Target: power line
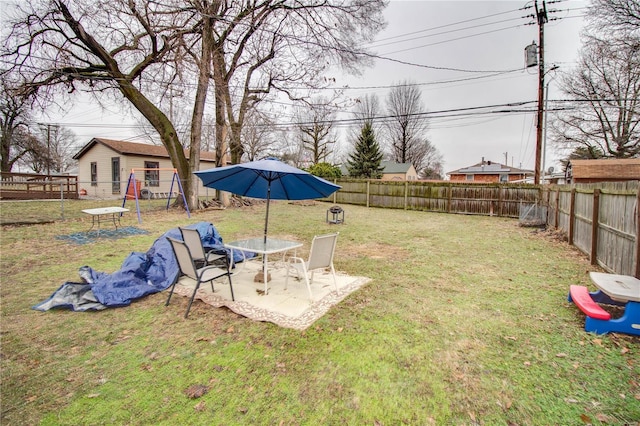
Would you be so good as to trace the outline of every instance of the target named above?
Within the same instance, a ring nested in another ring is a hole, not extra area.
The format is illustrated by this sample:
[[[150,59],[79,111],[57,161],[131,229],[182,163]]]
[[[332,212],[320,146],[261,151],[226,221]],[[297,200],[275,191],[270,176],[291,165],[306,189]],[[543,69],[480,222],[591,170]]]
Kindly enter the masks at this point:
[[[418,37],[410,38],[392,42],[369,46],[369,47],[373,48],[377,48],[395,44],[407,42],[421,39],[425,38],[434,37],[441,35],[450,34],[450,33],[459,32],[482,27],[493,25],[495,24],[509,22],[521,18],[512,18],[510,19],[504,20],[487,23],[468,27],[462,28],[430,34]],[[452,39],[453,41],[458,40],[456,39]],[[428,30],[422,30],[425,31],[430,31]]]
[[[431,117],[437,118],[448,117],[455,113],[457,114],[467,112],[472,115],[474,111],[478,111],[483,109],[498,108],[505,108],[507,109],[491,111],[494,113],[519,112],[523,112],[520,110],[516,110],[513,108],[522,107],[536,102],[534,101],[524,101],[520,102],[468,107],[416,113],[410,115],[414,117],[422,118]],[[101,127],[124,128],[136,128],[138,125],[94,123],[55,123],[62,126],[73,127]],[[352,118],[348,119],[326,120],[317,121],[317,123],[331,123],[335,124],[348,123],[359,123],[364,120],[361,118]],[[372,118],[375,120],[388,120],[393,118],[393,115],[385,115]],[[283,123],[283,125],[302,125],[311,124],[308,122],[293,122],[289,123]],[[268,126],[278,126],[278,123],[272,123]]]
[[[435,30],[452,26],[460,25],[461,24],[481,20],[519,11],[524,9],[522,8],[507,11],[475,18],[473,18],[456,22],[425,29],[403,34],[382,39],[377,41],[385,41],[393,39],[412,35]]]
[[[517,72],[521,72],[524,68],[519,68],[504,70],[468,70],[453,68],[417,64],[371,54],[369,56],[373,58],[387,60],[417,67],[433,69],[474,73],[486,73],[486,76],[467,77],[414,84],[417,85],[428,85],[447,84],[494,77],[499,75]],[[352,87],[348,86],[331,86],[320,88],[314,88],[314,90],[356,90],[371,89],[390,88],[398,85],[387,85],[385,86],[356,86]],[[93,77],[83,79],[100,80],[107,82],[130,81],[124,78],[118,78],[106,76],[93,76]],[[178,83],[173,82],[171,86],[177,86],[188,89],[196,89],[198,84],[194,83],[182,82]],[[24,65],[22,66],[36,72],[42,72],[49,71],[49,69],[32,65]],[[156,81],[150,77],[141,76],[137,78],[142,82],[151,83]],[[62,71],[58,70],[57,73],[72,76],[77,76],[77,74],[69,71]],[[305,87],[290,87],[291,90],[298,90],[309,89]],[[47,60],[51,60],[47,58],[32,56],[34,59]],[[9,61],[0,60],[0,63],[11,65]]]

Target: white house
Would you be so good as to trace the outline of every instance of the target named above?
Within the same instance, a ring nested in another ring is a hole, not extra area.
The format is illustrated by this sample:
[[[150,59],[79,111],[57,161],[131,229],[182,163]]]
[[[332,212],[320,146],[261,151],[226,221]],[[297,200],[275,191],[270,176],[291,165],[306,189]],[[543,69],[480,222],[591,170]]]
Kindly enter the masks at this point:
[[[175,193],[180,192],[178,187],[177,176],[166,149],[162,146],[98,138],[92,138],[73,158],[78,161],[78,185],[80,193],[104,198],[124,196],[125,192],[133,195],[134,188],[138,188],[138,195],[145,194],[165,194],[171,192]],[[201,152],[200,171],[215,167],[215,152]],[[204,188],[200,182],[198,190],[200,194],[204,193]],[[132,176],[136,182],[129,186],[128,183]],[[184,151],[188,158],[188,150]]]

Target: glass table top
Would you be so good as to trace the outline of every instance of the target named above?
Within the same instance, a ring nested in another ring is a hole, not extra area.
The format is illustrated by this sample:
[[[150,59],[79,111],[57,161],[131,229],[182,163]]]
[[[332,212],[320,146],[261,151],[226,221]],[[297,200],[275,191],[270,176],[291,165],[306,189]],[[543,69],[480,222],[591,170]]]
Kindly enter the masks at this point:
[[[266,241],[266,245],[263,237],[229,242],[224,245],[229,248],[243,250],[258,253],[266,254],[279,252],[301,247],[303,244],[299,242],[269,238]]]

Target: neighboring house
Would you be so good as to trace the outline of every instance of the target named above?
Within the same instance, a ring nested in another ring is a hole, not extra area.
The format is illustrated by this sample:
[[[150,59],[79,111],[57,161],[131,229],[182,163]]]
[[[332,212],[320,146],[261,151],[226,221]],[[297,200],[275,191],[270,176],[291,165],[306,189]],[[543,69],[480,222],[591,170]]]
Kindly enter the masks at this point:
[[[383,168],[383,174],[381,180],[393,180],[397,181],[414,180],[418,180],[418,175],[414,167],[411,163],[397,163],[389,161],[382,161],[381,165]]]
[[[571,160],[567,166],[566,173],[567,183],[582,183],[605,182],[640,180],[640,159],[634,158],[632,159],[603,159],[581,160]]]
[[[389,161],[382,161],[381,165],[383,168],[381,180],[394,180],[398,181],[411,180],[418,180],[418,175],[413,165],[409,163],[397,163]],[[350,175],[346,165],[341,165],[340,168],[342,176],[347,177]]]
[[[452,181],[462,181],[486,183],[498,182],[505,183],[516,181],[523,181],[534,176],[534,172],[530,170],[521,169],[489,161],[485,161],[483,157],[480,163],[464,168],[452,171],[447,173]]]
[[[153,193],[168,193],[174,180],[174,168],[164,146],[160,146],[98,138],[94,138],[83,147],[73,158],[78,161],[78,185],[82,194],[84,189],[88,195],[104,197],[117,196],[123,196],[127,191],[127,187],[132,170],[135,170],[134,174],[139,190],[145,189]],[[211,152],[201,152],[200,170],[209,169],[215,167],[215,154]],[[173,192],[179,192],[178,183],[174,183]],[[199,186],[199,192],[203,194],[204,188],[200,181]],[[128,192],[133,195],[133,185]],[[186,149],[184,154],[189,156]]]

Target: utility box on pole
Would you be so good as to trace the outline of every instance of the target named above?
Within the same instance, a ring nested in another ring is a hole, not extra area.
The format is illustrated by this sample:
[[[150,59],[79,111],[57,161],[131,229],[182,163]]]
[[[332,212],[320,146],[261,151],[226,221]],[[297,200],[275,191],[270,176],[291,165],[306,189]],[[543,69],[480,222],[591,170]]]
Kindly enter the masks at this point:
[[[526,68],[530,68],[538,65],[538,46],[534,40],[531,44],[525,47],[525,62]]]

